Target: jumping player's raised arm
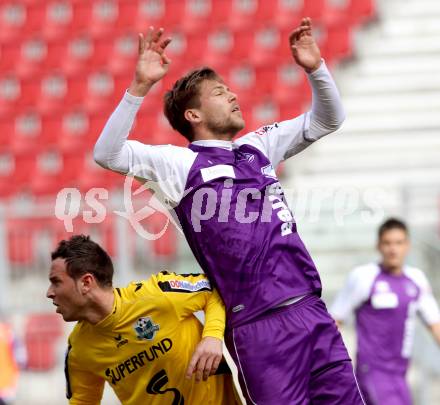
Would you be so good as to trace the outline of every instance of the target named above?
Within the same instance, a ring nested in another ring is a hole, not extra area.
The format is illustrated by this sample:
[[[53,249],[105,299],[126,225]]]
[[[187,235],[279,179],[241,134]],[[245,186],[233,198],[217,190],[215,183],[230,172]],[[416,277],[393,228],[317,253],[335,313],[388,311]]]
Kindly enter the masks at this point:
[[[171,42],[171,38],[162,39],[163,29],[156,31],[151,26],[146,37],[139,33],[139,40],[138,59],[134,78],[128,90],[121,101],[108,120],[94,148],[94,159],[100,166],[114,171],[152,181],[159,182],[162,190],[171,201],[177,202],[182,194],[186,179],[185,175],[191,166],[195,158],[195,154],[188,149],[170,145],[153,146],[132,140],[127,140],[135,118],[144,98],[148,93],[153,85],[164,77],[168,71],[171,62],[165,54],[166,47]]]
[[[284,160],[300,152],[317,140],[326,135],[337,130],[343,123],[345,115],[336,85],[320,55],[320,51],[312,35],[312,26],[310,18],[304,18],[300,26],[293,31],[289,38],[289,43],[295,62],[306,71],[312,91],[312,106],[311,110],[293,119],[265,126],[254,132],[248,134],[237,140],[238,144],[248,143],[260,149],[269,159],[274,167]]]

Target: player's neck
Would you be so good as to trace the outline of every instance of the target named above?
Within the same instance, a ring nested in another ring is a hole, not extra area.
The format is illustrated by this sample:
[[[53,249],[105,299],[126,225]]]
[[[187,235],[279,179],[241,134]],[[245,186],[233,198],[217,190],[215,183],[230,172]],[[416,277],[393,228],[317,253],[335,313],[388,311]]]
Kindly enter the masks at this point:
[[[236,134],[234,133],[215,133],[207,129],[203,129],[205,130],[196,131],[198,132],[194,135],[194,141],[212,140],[231,141],[233,141],[232,140]]]
[[[382,262],[381,265],[383,271],[390,275],[394,276],[398,276],[402,274],[403,272],[403,265],[397,266],[392,266]]]
[[[96,291],[91,298],[91,301],[84,315],[83,319],[90,323],[94,325],[98,323],[107,317],[112,311],[114,303],[114,297],[113,290],[111,287],[110,289],[100,290]]]

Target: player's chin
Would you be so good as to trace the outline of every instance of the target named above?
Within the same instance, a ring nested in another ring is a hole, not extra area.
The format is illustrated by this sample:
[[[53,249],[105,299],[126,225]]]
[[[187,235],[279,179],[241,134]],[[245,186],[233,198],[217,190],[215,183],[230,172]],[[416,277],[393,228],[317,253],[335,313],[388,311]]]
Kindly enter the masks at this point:
[[[238,117],[234,117],[233,123],[234,127],[235,130],[239,131],[245,128],[245,121],[243,117],[241,116],[236,116]]]

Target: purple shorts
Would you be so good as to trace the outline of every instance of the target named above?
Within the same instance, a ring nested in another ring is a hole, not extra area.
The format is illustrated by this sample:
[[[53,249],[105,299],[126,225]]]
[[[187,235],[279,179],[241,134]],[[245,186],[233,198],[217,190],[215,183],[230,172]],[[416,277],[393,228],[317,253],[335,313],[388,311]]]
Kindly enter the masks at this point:
[[[367,405],[411,405],[412,403],[411,394],[404,375],[400,373],[395,373],[388,371],[379,370],[363,365],[356,369],[356,375],[364,398]]]
[[[277,405],[281,404],[286,405],[319,404],[332,405],[341,404],[360,405],[364,404],[353,372],[352,364],[340,334],[323,301],[317,296],[311,295],[294,304],[275,309],[250,322],[227,331],[225,340],[230,353],[238,367],[240,384],[248,404]]]

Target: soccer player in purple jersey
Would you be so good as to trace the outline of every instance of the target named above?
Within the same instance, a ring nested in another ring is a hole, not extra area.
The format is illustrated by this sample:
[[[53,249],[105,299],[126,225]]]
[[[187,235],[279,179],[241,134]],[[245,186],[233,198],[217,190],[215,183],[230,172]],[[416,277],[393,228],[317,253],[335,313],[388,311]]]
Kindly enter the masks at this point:
[[[296,225],[275,172],[280,162],[297,154],[322,137],[338,129],[345,118],[338,91],[313,38],[311,20],[305,17],[288,38],[294,61],[304,69],[308,77],[313,97],[311,110],[295,118],[265,126],[234,140],[238,132],[245,127],[237,97],[211,68],[196,69],[179,79],[165,95],[164,110],[170,124],[191,142],[188,148],[167,145],[157,146],[145,145],[127,138],[144,96],[167,72],[171,62],[164,52],[171,38],[162,39],[163,30],[150,29],[146,37],[139,35],[139,57],[134,80],[118,106],[108,121],[95,146],[94,155],[96,162],[106,168],[157,184],[163,199],[172,209],[198,262],[223,297],[227,313],[226,344],[238,368],[241,387],[249,404],[306,404],[318,402],[329,404],[363,404],[350,359],[336,325],[320,298],[321,288],[320,278],[313,262],[297,232]]]
[[[337,297],[331,309],[332,314],[340,325],[345,322],[351,313],[355,313],[357,337],[357,363],[356,372],[361,389],[368,405],[408,405],[412,403],[410,392],[405,379],[412,347],[415,322],[415,314],[419,314],[432,333],[436,340],[440,345],[440,312],[432,293],[427,279],[421,270],[404,264],[410,245],[406,224],[396,219],[389,219],[380,226],[378,234],[378,249],[381,255],[381,262],[365,265],[354,269],[349,276],[346,284]]]

